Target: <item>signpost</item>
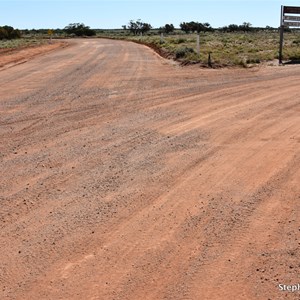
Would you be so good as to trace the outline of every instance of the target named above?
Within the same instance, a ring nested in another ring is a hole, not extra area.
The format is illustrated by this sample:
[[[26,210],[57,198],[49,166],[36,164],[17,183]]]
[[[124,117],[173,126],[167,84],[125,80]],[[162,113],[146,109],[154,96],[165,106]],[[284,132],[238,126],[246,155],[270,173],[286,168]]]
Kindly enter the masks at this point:
[[[161,33],[160,38],[160,44],[163,44],[164,42],[164,37],[163,33]]]
[[[52,43],[52,39],[53,31],[54,30],[50,29],[48,30],[48,34],[50,38],[50,43]]]
[[[280,32],[280,37],[279,58],[279,64],[282,64],[283,48],[284,34],[284,30],[285,28],[294,27],[300,27],[300,16],[296,16],[300,14],[300,7],[290,6],[281,6],[281,11]]]
[[[196,44],[197,54],[199,58],[200,52],[200,33],[198,33],[197,36]]]

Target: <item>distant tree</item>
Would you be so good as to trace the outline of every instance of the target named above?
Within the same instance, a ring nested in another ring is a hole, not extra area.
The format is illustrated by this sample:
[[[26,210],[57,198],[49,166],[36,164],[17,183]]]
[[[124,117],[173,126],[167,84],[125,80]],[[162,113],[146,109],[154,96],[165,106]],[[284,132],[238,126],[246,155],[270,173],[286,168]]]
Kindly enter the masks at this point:
[[[210,24],[211,23],[205,22],[207,23],[203,23],[204,31],[213,31],[213,29]]]
[[[58,28],[54,30],[54,33],[60,35],[64,33],[64,30],[59,28]]]
[[[174,29],[175,29],[173,24],[167,24],[164,26],[164,30],[166,34],[168,34],[174,31]]]
[[[143,34],[149,31],[152,27],[150,24],[142,22],[139,18],[137,21],[131,20],[130,20],[128,24],[127,29],[129,29],[131,33],[135,34],[133,35]]]
[[[180,22],[180,29],[186,33],[186,34],[190,32],[191,28],[190,29],[190,24],[186,22],[182,22],[181,24]]]
[[[141,26],[141,33],[143,34],[151,30],[152,28],[152,26],[150,24],[146,23],[142,23]]]
[[[253,28],[251,23],[247,22],[245,22],[241,25],[231,24],[222,28],[222,31],[227,32],[241,32],[239,31],[247,32],[256,30],[258,28]]]
[[[72,35],[72,34],[78,36],[92,36],[96,35],[96,31],[92,29],[91,30],[89,26],[86,26],[82,23],[70,23],[69,25],[64,28],[64,30],[67,34]]]
[[[252,24],[248,22],[244,22],[243,24],[239,26],[239,28],[241,31],[248,32],[252,30],[251,25],[252,27]]]
[[[127,26],[126,25],[122,25],[122,29],[126,30],[127,28]]]
[[[7,39],[8,35],[7,31],[2,27],[0,27],[0,40],[5,39]]]
[[[277,31],[277,28],[272,27],[267,25],[265,28],[265,30],[270,31]]]
[[[239,26],[235,24],[232,24],[228,25],[228,31],[231,32],[235,32],[239,31]]]
[[[5,39],[14,39],[19,38],[21,37],[21,33],[18,29],[14,29],[12,26],[8,26],[6,25],[2,27],[0,27],[0,40]]]
[[[228,31],[228,26],[225,26],[218,28],[218,30],[224,32],[228,32],[229,30]]]
[[[191,32],[195,32],[199,33],[201,30],[201,24],[198,22],[197,22],[192,21],[188,23],[189,27]]]
[[[130,20],[127,27],[130,31],[132,33],[135,35],[139,34],[138,33],[138,26],[136,22],[132,20]]]
[[[173,32],[175,28],[173,24],[167,24],[164,26],[159,28],[158,32],[161,33],[169,34],[169,33]]]
[[[184,22],[180,23],[180,26],[181,30],[185,32],[185,33],[196,32],[198,33],[207,31],[211,31],[213,30],[210,25],[209,23],[201,23],[192,21],[190,22]]]
[[[194,27],[195,31],[199,34],[201,32],[207,31],[205,30],[207,29],[204,25],[204,24],[198,22],[194,22]]]

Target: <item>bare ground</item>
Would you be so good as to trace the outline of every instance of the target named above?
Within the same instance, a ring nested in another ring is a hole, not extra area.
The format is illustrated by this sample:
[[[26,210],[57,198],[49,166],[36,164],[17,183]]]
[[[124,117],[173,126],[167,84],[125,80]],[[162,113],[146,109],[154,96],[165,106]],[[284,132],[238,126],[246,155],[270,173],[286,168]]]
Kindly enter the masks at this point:
[[[299,92],[300,66],[273,67],[247,70],[238,69],[202,70],[195,66],[183,68],[163,59],[146,47],[132,43],[108,40],[83,40],[74,42],[74,46],[39,56],[25,63],[0,71],[0,159],[1,167],[0,190],[0,299],[171,299],[299,299],[299,293],[281,292],[277,284],[299,284],[300,232],[299,216],[300,202],[300,96]]]

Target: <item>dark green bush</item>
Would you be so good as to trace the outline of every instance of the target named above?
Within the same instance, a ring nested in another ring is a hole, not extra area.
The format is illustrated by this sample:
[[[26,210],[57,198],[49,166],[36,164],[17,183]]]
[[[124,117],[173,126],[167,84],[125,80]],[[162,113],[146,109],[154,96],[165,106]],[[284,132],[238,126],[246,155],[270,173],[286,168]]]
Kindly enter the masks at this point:
[[[176,42],[177,44],[181,44],[187,42],[187,39],[183,38],[179,38]]]
[[[248,64],[254,64],[252,63],[256,64],[260,64],[261,62],[259,58],[251,58],[253,59],[249,58],[248,58],[246,62]]]
[[[85,26],[84,24],[80,23],[72,23],[70,24],[64,28],[64,30],[67,34],[71,35],[80,36],[92,36],[96,35],[96,31],[92,29],[91,30],[89,26]]]
[[[182,47],[184,48],[179,48],[175,53],[176,59],[183,58],[188,54],[191,53],[195,53],[194,49],[189,47]]]
[[[13,39],[20,38],[21,36],[21,34],[19,30],[14,28],[10,26],[2,26],[4,27],[0,27],[0,40],[7,39]]]

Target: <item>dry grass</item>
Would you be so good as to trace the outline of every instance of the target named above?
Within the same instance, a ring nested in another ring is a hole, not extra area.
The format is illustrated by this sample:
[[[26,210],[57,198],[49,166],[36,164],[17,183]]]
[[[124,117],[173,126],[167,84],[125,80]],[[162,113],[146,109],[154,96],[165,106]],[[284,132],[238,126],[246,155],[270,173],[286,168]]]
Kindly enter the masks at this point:
[[[22,39],[6,40],[0,40],[0,49],[15,49],[28,47],[40,45],[44,44],[48,42],[48,40],[40,38],[20,38]]]
[[[106,36],[137,41],[149,44],[154,44],[159,47],[172,54],[174,58],[178,58],[183,62],[198,62],[207,63],[210,52],[212,61],[215,66],[229,66],[238,65],[246,67],[253,64],[257,64],[264,62],[271,61],[278,58],[279,44],[279,32],[259,31],[261,32],[239,33],[226,33],[218,32],[200,33],[200,56],[196,51],[196,34],[182,34],[172,35],[164,37],[162,42],[158,34],[153,34],[145,36],[140,36],[136,37],[118,33],[102,34],[102,36]],[[285,33],[284,60],[296,59],[300,59],[300,32]]]

